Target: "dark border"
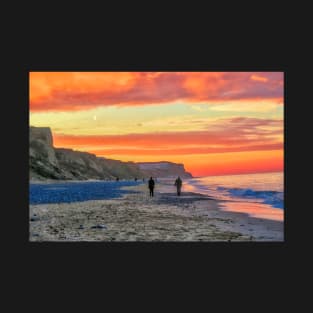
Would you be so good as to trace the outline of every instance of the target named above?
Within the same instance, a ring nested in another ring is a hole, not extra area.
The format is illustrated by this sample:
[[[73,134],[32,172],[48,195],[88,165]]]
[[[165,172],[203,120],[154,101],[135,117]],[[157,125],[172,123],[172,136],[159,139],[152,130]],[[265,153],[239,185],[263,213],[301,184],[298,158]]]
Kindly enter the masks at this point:
[[[3,244],[6,248],[3,254],[4,270],[9,278],[5,282],[5,298],[11,308],[26,296],[33,308],[41,301],[58,310],[63,307],[108,309],[108,299],[117,309],[124,303],[128,310],[136,301],[136,310],[147,298],[152,300],[152,307],[164,308],[165,299],[175,311],[181,303],[186,308],[224,309],[226,305],[230,310],[260,308],[267,310],[271,307],[279,310],[295,303],[303,304],[302,279],[310,273],[309,261],[311,221],[307,216],[311,210],[310,191],[305,190],[309,176],[310,136],[310,96],[305,93],[311,90],[310,79],[304,79],[312,57],[307,59],[310,34],[306,7],[260,3],[245,4],[242,8],[239,3],[199,7],[188,5],[188,11],[180,10],[186,8],[181,2],[173,11],[168,6],[142,6],[136,10],[126,7],[126,2],[113,11],[108,5],[98,7],[76,3],[69,8],[67,4],[31,7],[30,2],[21,7],[23,14],[17,14],[17,7],[4,6],[6,19],[3,40],[3,58],[4,64],[2,100],[4,130],[2,134],[2,171],[6,174],[3,194],[5,201],[2,207]],[[139,245],[74,245],[54,244],[30,245],[24,235],[28,232],[28,201],[28,115],[27,78],[26,71],[37,70],[151,70],[271,71],[284,71],[286,75],[285,97],[286,105],[285,133],[286,205],[288,213],[285,244],[220,244],[201,245],[153,243]],[[160,14],[153,15],[159,9]]]

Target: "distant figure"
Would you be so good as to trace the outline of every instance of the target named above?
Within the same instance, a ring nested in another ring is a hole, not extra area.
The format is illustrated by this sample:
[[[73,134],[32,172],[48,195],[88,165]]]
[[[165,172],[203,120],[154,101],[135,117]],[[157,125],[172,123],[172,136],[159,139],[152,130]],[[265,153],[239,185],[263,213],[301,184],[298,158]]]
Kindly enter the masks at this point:
[[[135,181],[137,181],[137,177],[135,177]]]
[[[143,178],[143,182],[145,182],[145,178]]]
[[[151,176],[148,182],[148,186],[150,191],[150,197],[152,196],[153,198],[154,194],[154,189],[155,183],[153,179],[152,178]]]
[[[117,176],[116,181],[119,181],[119,177],[118,178]]]
[[[180,177],[178,176],[179,177],[175,180],[175,184],[174,185],[176,186],[177,190],[177,195],[180,196],[181,194],[182,181]]]

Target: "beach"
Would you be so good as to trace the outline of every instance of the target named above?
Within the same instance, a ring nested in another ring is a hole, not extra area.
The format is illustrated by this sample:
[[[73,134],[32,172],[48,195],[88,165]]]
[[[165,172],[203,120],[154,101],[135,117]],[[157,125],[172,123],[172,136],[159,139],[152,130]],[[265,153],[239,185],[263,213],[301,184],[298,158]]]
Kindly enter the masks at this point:
[[[186,241],[196,242],[201,241],[234,241],[238,242],[247,241],[284,241],[283,222],[267,219],[252,217],[247,214],[223,210],[223,201],[218,201],[208,196],[182,190],[182,195],[177,197],[174,186],[169,182],[163,181],[156,184],[155,197],[150,197],[147,186],[143,185],[122,188],[129,190],[136,191],[136,193],[125,194],[119,198],[104,200],[92,200],[80,202],[42,204],[30,205],[29,210],[30,217],[29,240],[34,241],[113,241],[117,242],[132,241],[165,241],[169,242]]]

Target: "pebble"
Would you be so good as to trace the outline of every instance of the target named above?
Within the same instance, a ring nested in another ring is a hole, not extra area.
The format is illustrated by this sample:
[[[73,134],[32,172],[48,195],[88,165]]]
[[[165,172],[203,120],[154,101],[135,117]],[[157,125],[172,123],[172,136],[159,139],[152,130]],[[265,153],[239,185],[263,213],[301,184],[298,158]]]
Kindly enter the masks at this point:
[[[81,225],[80,224],[79,229],[84,229],[84,227],[85,226]]]
[[[92,228],[104,229],[108,228],[106,226],[102,224],[99,224],[91,227]]]
[[[31,221],[36,221],[40,220],[38,216],[32,216],[30,220]]]

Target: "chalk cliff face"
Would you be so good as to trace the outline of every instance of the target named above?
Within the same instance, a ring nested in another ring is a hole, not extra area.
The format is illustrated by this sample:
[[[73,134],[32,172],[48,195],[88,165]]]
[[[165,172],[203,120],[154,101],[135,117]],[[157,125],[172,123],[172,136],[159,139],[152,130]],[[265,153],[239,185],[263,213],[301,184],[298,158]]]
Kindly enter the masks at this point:
[[[112,160],[98,157],[94,155],[89,153],[70,150],[71,149],[56,148],[55,150],[57,159],[60,167],[67,170],[71,175],[72,173],[74,179],[114,179],[117,177],[121,178],[134,179],[135,177],[140,178],[143,176],[139,168],[135,163],[129,162],[123,162],[116,160]]]
[[[66,179],[66,175],[61,170],[58,165],[58,161],[56,157],[54,148],[53,147],[53,141],[52,134],[50,128],[44,128],[30,127],[29,134],[29,161],[30,179],[43,179],[47,178],[52,179]]]
[[[139,179],[146,178],[151,176],[156,177],[170,177],[172,176],[191,177],[191,174],[185,172],[183,164],[177,164],[169,162],[139,163],[121,161],[98,157],[92,154],[84,152],[76,151],[70,149],[58,148],[53,148],[53,139],[51,129],[47,127],[30,127],[29,136],[29,172],[31,180],[44,180],[48,179],[65,180],[107,179],[115,179],[116,177],[128,179],[133,179],[136,177]]]
[[[179,176],[182,178],[192,178],[192,175],[188,172],[186,172],[183,164],[179,164],[165,161],[160,161],[162,162],[147,162],[137,163],[141,171],[145,172],[145,176],[160,177],[175,177]]]
[[[97,157],[92,154],[84,152],[76,151],[70,149],[56,148],[53,147],[53,138],[50,128],[30,127],[29,146],[29,161],[30,179],[41,180],[51,179],[68,180],[104,179],[115,179],[116,177],[130,179],[141,178],[143,174],[135,163],[129,162],[124,162]]]

